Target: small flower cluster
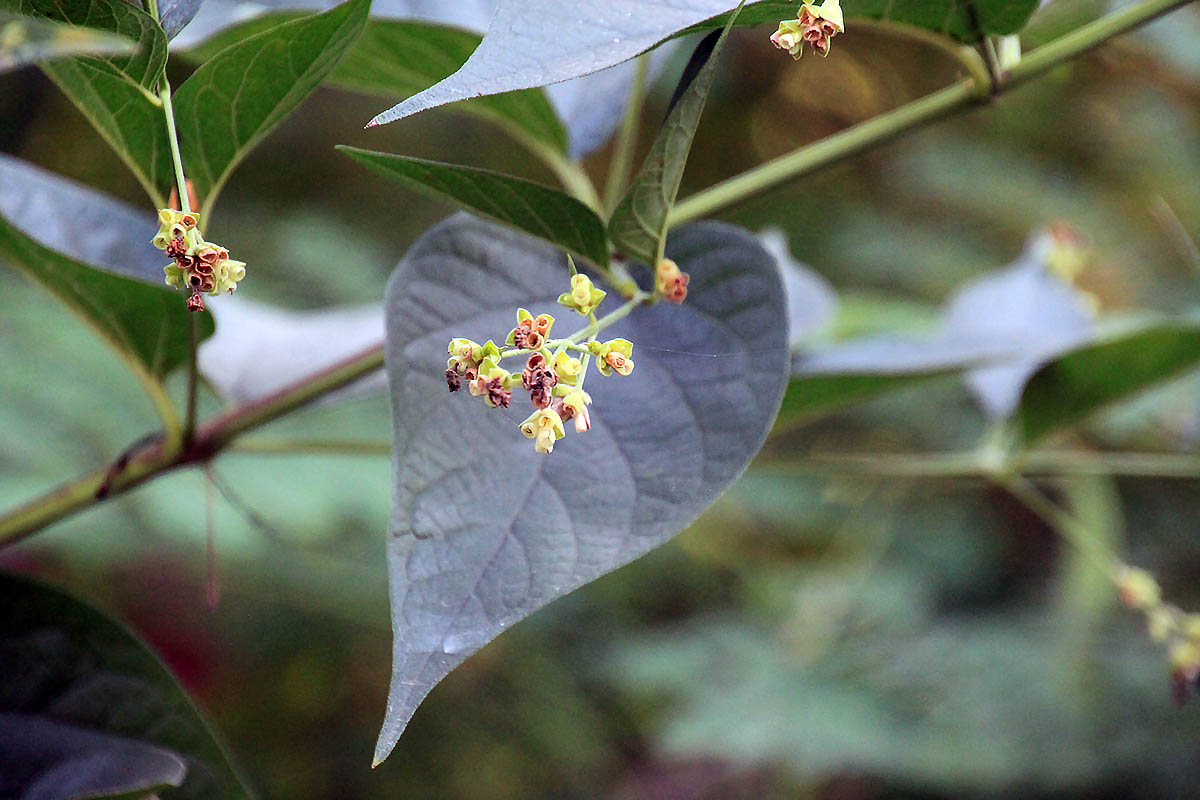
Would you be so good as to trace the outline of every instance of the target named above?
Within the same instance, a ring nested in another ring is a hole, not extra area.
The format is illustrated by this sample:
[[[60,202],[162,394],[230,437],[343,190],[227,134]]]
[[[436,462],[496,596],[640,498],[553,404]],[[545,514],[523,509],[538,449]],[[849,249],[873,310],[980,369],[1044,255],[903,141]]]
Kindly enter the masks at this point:
[[[681,304],[686,298],[690,278],[689,274],[680,270],[674,261],[664,258],[658,264],[655,271],[656,285],[657,292],[670,302]]]
[[[245,275],[245,263],[231,259],[227,250],[219,245],[205,241],[200,233],[198,215],[171,209],[161,209],[159,213],[160,229],[151,242],[173,259],[174,263],[164,267],[165,282],[174,288],[191,291],[186,307],[193,311],[204,310],[203,292],[213,296],[225,291],[232,293]]]
[[[515,388],[527,391],[535,411],[519,425],[523,435],[534,440],[537,453],[551,453],[556,441],[565,435],[564,423],[573,420],[576,432],[582,433],[590,429],[590,395],[582,389],[590,363],[594,357],[601,375],[628,375],[633,371],[632,343],[625,339],[597,340],[596,335],[601,326],[593,314],[605,296],[586,275],[574,274],[571,280],[571,290],[558,298],[561,304],[590,319],[591,324],[572,336],[560,339],[549,338],[555,318],[547,314],[535,315],[523,308],[517,310],[517,324],[509,333],[503,348],[490,340],[482,344],[463,338],[450,340],[445,378],[449,392],[457,392],[465,383],[472,396],[481,397],[491,408],[509,408]],[[517,375],[499,366],[505,358],[525,356],[524,368]]]
[[[843,13],[838,0],[825,0],[820,6],[810,3],[802,3],[799,18],[780,21],[778,30],[771,36],[771,40],[778,48],[786,50],[797,60],[802,56],[804,43],[808,43],[819,55],[828,56],[832,38],[844,31],[844,22]]]
[[[1143,569],[1122,565],[1116,578],[1119,593],[1124,604],[1145,614],[1149,635],[1154,641],[1166,644],[1171,670],[1172,689],[1175,699],[1182,704],[1200,685],[1200,613],[1185,613],[1179,608],[1162,600],[1161,588],[1151,573]]]

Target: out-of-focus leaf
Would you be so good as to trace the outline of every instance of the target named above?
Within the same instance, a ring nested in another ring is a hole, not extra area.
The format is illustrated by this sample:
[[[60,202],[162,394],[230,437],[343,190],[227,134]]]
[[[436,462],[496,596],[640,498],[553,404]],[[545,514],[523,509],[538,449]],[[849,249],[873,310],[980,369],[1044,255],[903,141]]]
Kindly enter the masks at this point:
[[[73,55],[111,55],[130,54],[136,47],[135,43],[125,37],[90,28],[0,12],[0,73],[39,61]]]
[[[935,378],[962,372],[988,360],[988,353],[972,345],[955,346],[944,342],[908,340],[888,337],[876,337],[834,346],[797,357],[778,420],[779,424],[793,424],[840,411],[875,397]],[[993,350],[991,356],[1000,358],[1005,352]]]
[[[597,72],[635,57],[677,32],[731,8],[731,0],[693,0],[683,3],[661,0],[603,0],[585,6],[553,0],[499,0],[484,39],[464,65],[450,77],[376,116],[370,124],[385,124],[429,108],[471,97],[538,87]]]
[[[339,150],[374,171],[412,188],[454,203],[459,206],[538,237],[580,255],[601,266],[608,266],[608,242],[604,224],[592,210],[574,198],[539,184],[486,170],[340,146]]]
[[[639,172],[610,218],[609,229],[615,247],[627,255],[653,267],[661,257],[671,210],[674,205],[697,127],[715,77],[718,60],[731,25],[736,18],[735,13],[719,35],[715,33],[699,43],[684,73],[684,83],[676,91],[673,106]]]
[[[217,323],[216,333],[199,348],[198,361],[201,372],[223,398],[238,403],[251,402],[382,342],[384,335],[382,304],[355,308],[338,308],[313,311],[291,311],[235,297],[220,297],[210,300],[208,307]],[[342,391],[354,394],[385,389],[384,375],[382,371]]]
[[[140,217],[128,207],[12,158],[0,156],[0,259],[26,272],[88,321],[138,372],[156,381],[186,359],[189,345],[189,320],[182,296],[161,284],[164,257],[148,243],[157,227],[150,216]],[[211,317],[203,313],[200,323],[200,335],[206,337],[214,330]]]
[[[97,768],[96,777],[119,775],[99,770],[124,750],[119,768],[138,771],[126,775],[132,778],[149,769],[142,777],[175,786],[184,776],[181,769],[186,764],[186,779],[175,789],[163,792],[164,800],[234,800],[251,796],[230,766],[224,753],[179,685],[151,653],[125,629],[65,594],[11,577],[0,577],[0,666],[0,726],[0,753],[13,753],[16,745],[2,733],[16,726],[25,732],[22,747],[37,745],[44,758],[52,755],[52,744],[60,747],[63,754],[93,752],[92,760],[65,762],[44,788],[45,794],[16,794],[21,797],[94,797],[65,791],[72,781],[88,778],[88,769]],[[5,769],[0,776],[0,787],[14,774]],[[57,730],[63,738],[48,739]]]
[[[965,42],[974,42],[986,35],[1004,35],[1016,33],[1023,28],[1038,6],[1038,0],[934,0],[898,3],[891,0],[844,0],[842,7],[845,19],[863,18],[903,23],[946,35]],[[755,25],[797,17],[797,4],[786,0],[765,0],[748,5],[738,25]],[[723,14],[687,29],[684,33],[708,30],[725,24],[727,16]]]
[[[278,25],[225,49],[201,66],[175,93],[175,110],[184,162],[201,199],[202,215],[206,219],[224,182],[240,160],[314,90],[356,40],[368,15],[370,0],[350,0],[331,10]]]
[[[1200,324],[1193,322],[1165,322],[1146,326],[1082,346],[1055,359],[1038,370],[1025,387],[1017,417],[1027,444],[1031,444],[1051,433],[1081,422],[1091,414],[1107,405],[1135,394],[1180,374],[1200,363]]]
[[[101,57],[79,56],[54,60],[43,64],[42,68],[73,102],[132,171],[157,206],[165,206],[164,187],[169,184],[171,172],[170,153],[162,110],[152,99],[167,59],[167,40],[161,27],[148,15],[132,4],[121,0],[71,0],[61,3],[50,0],[9,0],[7,7],[23,13],[113,33],[137,42],[137,52],[130,56]]]
[[[821,275],[797,260],[792,254],[785,234],[778,228],[770,228],[759,233],[760,243],[774,257],[779,268],[785,293],[789,331],[789,345],[794,351],[807,339],[829,326],[838,310],[838,299],[836,291]]]
[[[138,798],[182,784],[186,774],[186,763],[174,753],[133,740],[93,732],[84,727],[52,721],[41,715],[12,714],[0,712],[0,796],[36,800],[100,800],[104,798]]]
[[[396,469],[388,549],[394,636],[393,680],[375,761],[387,756],[420,701],[447,673],[513,623],[560,596],[667,541],[719,495],[757,452],[775,415],[786,375],[786,327],[776,265],[753,236],[731,226],[704,224],[680,230],[669,241],[668,253],[693,277],[687,304],[641,308],[603,333],[633,340],[637,369],[626,378],[589,377],[587,388],[593,399],[591,431],[562,439],[549,456],[538,455],[517,428],[529,409],[489,410],[462,393],[442,400],[446,342],[453,336],[492,338],[512,327],[515,307],[552,312],[565,281],[558,253],[537,241],[485,222],[457,216],[426,234],[398,267],[387,290],[388,370],[393,393]]]

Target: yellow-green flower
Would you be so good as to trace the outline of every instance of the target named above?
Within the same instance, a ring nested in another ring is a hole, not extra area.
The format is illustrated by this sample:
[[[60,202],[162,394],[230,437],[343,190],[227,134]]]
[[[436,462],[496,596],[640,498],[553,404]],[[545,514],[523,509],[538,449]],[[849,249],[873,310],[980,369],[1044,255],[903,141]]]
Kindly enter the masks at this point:
[[[635,366],[631,356],[633,342],[620,338],[601,343],[593,343],[589,346],[593,353],[598,359],[598,367],[602,375],[609,376],[614,371],[623,376],[629,375]]]
[[[590,315],[606,296],[605,292],[596,288],[588,276],[580,273],[571,277],[571,290],[559,296],[558,302],[567,307],[572,308],[582,315]]]
[[[562,351],[554,358],[552,366],[560,382],[573,386],[577,381],[582,369],[582,364],[580,360],[571,356],[566,351]]]
[[[562,418],[552,408],[538,409],[520,424],[520,429],[527,438],[535,439],[535,448],[537,452],[547,454],[552,452],[556,440],[565,436]]]
[[[587,407],[591,402],[591,396],[581,390],[576,390],[567,394],[562,401],[564,410],[570,410],[569,418],[574,420],[576,432],[582,433],[590,429],[590,415]]]

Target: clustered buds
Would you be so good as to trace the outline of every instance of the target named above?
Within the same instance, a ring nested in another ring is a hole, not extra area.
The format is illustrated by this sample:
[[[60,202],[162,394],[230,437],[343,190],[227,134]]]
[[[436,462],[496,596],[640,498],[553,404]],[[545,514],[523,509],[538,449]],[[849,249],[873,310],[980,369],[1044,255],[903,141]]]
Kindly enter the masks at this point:
[[[591,426],[589,406],[593,399],[582,387],[593,358],[603,375],[628,375],[633,371],[632,343],[627,339],[597,340],[595,335],[606,324],[592,316],[607,293],[596,288],[586,275],[572,274],[571,289],[559,298],[560,303],[591,319],[591,324],[571,336],[560,339],[549,338],[555,319],[547,314],[535,315],[523,308],[517,310],[517,325],[508,333],[505,346],[498,346],[490,340],[482,344],[461,337],[449,341],[445,378],[449,392],[458,392],[465,384],[472,396],[480,397],[492,408],[510,408],[513,391],[519,388],[528,393],[535,411],[519,425],[522,434],[533,440],[538,453],[551,453],[556,441],[565,435],[565,423],[573,420],[576,433],[587,432]],[[499,366],[503,359],[522,356],[525,367],[516,374]]]
[[[175,260],[164,268],[165,282],[174,288],[191,291],[186,307],[193,311],[204,310],[203,293],[214,296],[226,291],[232,293],[245,275],[245,263],[231,259],[227,250],[219,245],[205,241],[199,231],[198,214],[170,209],[160,209],[159,214],[160,228],[151,243]]]
[[[681,304],[686,298],[690,277],[687,272],[682,272],[674,261],[664,258],[658,264],[655,271],[656,285],[657,292],[670,302]]]
[[[780,21],[778,30],[771,36],[771,40],[778,48],[786,50],[797,60],[802,56],[804,43],[809,43],[814,51],[823,56],[828,55],[832,38],[844,30],[844,17],[838,0],[825,0],[820,6],[810,3],[801,4],[800,15],[796,19]]]
[[[1145,615],[1149,634],[1153,640],[1166,645],[1170,664],[1173,695],[1178,702],[1184,702],[1200,684],[1200,614],[1188,613],[1162,600],[1161,588],[1152,574],[1143,569],[1122,565],[1116,576],[1117,588],[1123,603],[1129,608],[1140,611]]]

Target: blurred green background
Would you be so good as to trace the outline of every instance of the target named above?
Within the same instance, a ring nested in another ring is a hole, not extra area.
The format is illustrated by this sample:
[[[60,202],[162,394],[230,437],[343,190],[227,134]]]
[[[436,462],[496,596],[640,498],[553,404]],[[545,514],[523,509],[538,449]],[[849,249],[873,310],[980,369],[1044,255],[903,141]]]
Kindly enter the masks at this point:
[[[384,539],[390,495],[388,457],[226,454],[212,468],[237,495],[226,499],[195,472],[176,474],[66,521],[0,556],[0,567],[55,579],[131,622],[178,672],[266,798],[680,798],[1200,798],[1200,708],[1172,703],[1165,660],[1105,580],[1007,494],[972,481],[836,476],[813,454],[939,451],[974,446],[988,426],[957,378],[945,378],[773,436],[755,465],[715,506],[671,544],[535,614],[476,655],[433,692],[383,767],[368,769],[390,674]],[[1200,9],[1193,5],[995,102],[752,201],[723,216],[752,229],[782,226],[796,255],[834,283],[843,301],[836,330],[925,330],[952,287],[1014,259],[1031,231],[1055,219],[1071,223],[1092,245],[1080,284],[1108,311],[1194,309],[1200,292]],[[340,143],[490,167],[551,182],[531,158],[485,123],[444,108],[368,133],[361,129],[381,101],[323,89],[237,170],[208,229],[252,267],[244,295],[298,309],[379,301],[388,274],[409,243],[450,210],[374,177],[332,151]],[[114,356],[65,309],[17,273],[0,268],[0,505],[10,506],[81,470],[104,464],[155,425],[152,410]],[[767,43],[768,30],[739,31],[696,142],[683,195],[948,83],[957,68],[933,49],[873,28],[840,36],[830,58],[794,62]],[[1173,601],[1200,609],[1199,494],[1193,481],[1095,477],[1057,484],[1057,497],[1136,563],[1156,571]],[[48,80],[29,69],[0,77],[0,149],[143,206],[138,184]],[[1100,419],[1069,441],[1075,447],[1194,450],[1200,426],[1200,385],[1192,375]],[[261,432],[273,438],[322,435],[387,443],[391,431],[386,397],[376,396],[304,411]],[[1028,47],[1095,15],[1098,6],[1067,0],[1044,9],[1024,36]],[[640,146],[648,147],[679,63],[654,92]],[[219,604],[207,605],[206,526],[214,533]],[[589,157],[588,170],[602,179],[610,150]]]

